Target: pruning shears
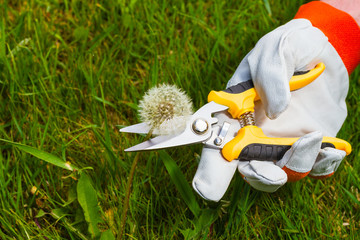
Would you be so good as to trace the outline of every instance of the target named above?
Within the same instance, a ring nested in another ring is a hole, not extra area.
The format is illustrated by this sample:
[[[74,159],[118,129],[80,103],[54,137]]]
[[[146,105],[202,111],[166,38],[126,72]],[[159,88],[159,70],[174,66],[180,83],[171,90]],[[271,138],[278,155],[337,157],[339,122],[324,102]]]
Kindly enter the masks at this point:
[[[187,122],[185,130],[179,134],[173,135],[159,136],[124,150],[127,151],[140,151],[161,149],[192,144],[201,143],[213,148],[220,149],[224,158],[229,161],[236,159],[246,161],[255,159],[257,160],[276,161],[281,159],[285,153],[299,138],[275,138],[266,136],[260,127],[255,126],[254,111],[254,102],[260,100],[251,79],[231,87],[223,91],[211,91],[208,96],[208,103],[203,106],[192,115]],[[324,71],[325,67],[324,63],[319,63],[316,67],[308,71],[295,73],[289,82],[290,90],[294,91],[307,85],[313,81]],[[351,145],[346,141],[338,138],[330,137],[323,137],[321,148],[330,147],[345,151],[347,155],[351,153]],[[146,123],[140,123],[120,129],[120,132],[147,134],[150,130],[150,126]],[[232,115],[224,120],[223,115]]]

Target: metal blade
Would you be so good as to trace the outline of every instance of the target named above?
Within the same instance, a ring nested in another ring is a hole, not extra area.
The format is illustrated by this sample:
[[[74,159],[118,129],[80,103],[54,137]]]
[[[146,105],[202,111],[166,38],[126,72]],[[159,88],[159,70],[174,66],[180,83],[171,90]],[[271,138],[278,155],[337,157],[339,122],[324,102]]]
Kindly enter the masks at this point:
[[[128,152],[135,151],[142,151],[160,149],[166,148],[206,142],[212,135],[213,130],[212,125],[218,122],[218,119],[212,116],[213,113],[224,111],[228,109],[226,106],[218,104],[214,102],[211,102],[206,104],[193,114],[187,122],[185,130],[181,133],[177,135],[173,135],[159,136],[124,150]],[[146,133],[150,130],[148,126],[141,123],[127,127],[120,130],[122,132],[142,133]],[[207,126],[206,130],[200,133],[193,129],[193,124],[198,120],[202,120],[200,121],[206,122]]]
[[[172,138],[174,136],[159,136],[154,138],[136,145],[131,147],[124,150],[125,152],[142,151],[149,150],[148,148],[156,145],[160,143],[168,140]]]
[[[194,133],[190,130],[191,132],[185,130],[184,132],[179,135],[175,135],[159,136],[124,150],[128,152],[133,151],[141,151],[152,150],[181,146],[192,144],[199,143],[206,141],[207,139],[211,137],[212,132],[211,130],[207,132],[208,133],[200,136]]]
[[[120,132],[133,133],[142,134],[146,134],[150,131],[151,127],[146,123],[140,123],[138,124],[132,125],[122,128],[119,130]]]
[[[209,138],[211,137],[212,132],[211,130],[206,133],[206,134],[199,136],[192,132],[185,131],[181,134],[170,139],[161,142],[155,145],[148,147],[147,150],[151,150],[167,148],[179,146],[183,146],[192,144],[201,143],[205,141]]]
[[[193,114],[189,120],[187,121],[185,130],[181,133],[177,135],[172,135],[162,136],[156,137],[132,147],[125,150],[126,152],[151,150],[167,148],[192,144],[199,143],[203,143],[207,141],[211,137],[212,133],[212,125],[218,122],[217,118],[212,117],[212,114],[215,113],[227,110],[229,107],[213,102],[211,102],[206,104]],[[207,124],[207,130],[201,133],[196,133],[193,129],[193,123],[199,119],[205,121]],[[136,127],[140,124],[137,124],[132,126]],[[133,132],[137,129],[136,129],[131,131]]]
[[[217,112],[223,111],[228,109],[228,107],[224,105],[218,104],[213,101],[210,102],[204,105],[193,114],[193,116],[199,117],[203,116],[205,118],[211,118],[211,115]]]

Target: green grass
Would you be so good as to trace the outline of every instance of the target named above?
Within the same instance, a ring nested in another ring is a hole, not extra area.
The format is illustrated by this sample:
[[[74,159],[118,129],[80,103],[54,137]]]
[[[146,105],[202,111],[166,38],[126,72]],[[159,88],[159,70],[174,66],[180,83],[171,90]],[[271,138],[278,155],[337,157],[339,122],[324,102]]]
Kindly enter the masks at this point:
[[[118,238],[127,178],[135,154],[123,153],[124,149],[141,141],[142,137],[118,133],[119,125],[130,125],[138,122],[136,107],[144,92],[151,87],[164,82],[178,85],[190,95],[196,109],[203,105],[210,90],[223,88],[241,60],[261,36],[291,19],[303,1],[190,1],[87,1],[49,0],[5,1],[0,4],[0,138],[30,146],[49,153],[77,167],[89,176],[99,205],[101,222],[97,225],[101,233],[110,230]],[[338,136],[350,141],[354,152],[344,160],[334,177],[324,181],[307,178],[296,183],[288,184],[272,195],[253,190],[237,176],[220,204],[207,203],[186,187],[180,190],[185,181],[175,182],[181,172],[189,185],[196,170],[201,145],[165,150],[170,157],[163,152],[151,152],[142,155],[136,170],[125,231],[127,239],[181,239],[185,236],[193,236],[197,239],[356,239],[360,228],[359,158],[360,72],[358,68],[351,77],[351,88],[347,99],[349,115]],[[0,239],[77,239],[92,238],[76,193],[80,174],[50,164],[6,142],[0,142]],[[168,168],[179,170],[176,176],[169,175]],[[31,39],[26,45],[18,45],[23,39]],[[38,192],[33,194],[31,190],[35,186]],[[271,7],[271,16],[265,3]]]

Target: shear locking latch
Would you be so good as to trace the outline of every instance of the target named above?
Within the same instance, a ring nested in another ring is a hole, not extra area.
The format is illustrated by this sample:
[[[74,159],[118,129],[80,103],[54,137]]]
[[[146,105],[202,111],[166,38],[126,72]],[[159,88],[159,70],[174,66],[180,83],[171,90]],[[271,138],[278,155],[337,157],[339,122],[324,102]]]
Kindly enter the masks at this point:
[[[218,146],[220,146],[223,142],[226,136],[231,124],[227,122],[224,122],[219,134],[214,140],[214,144]]]

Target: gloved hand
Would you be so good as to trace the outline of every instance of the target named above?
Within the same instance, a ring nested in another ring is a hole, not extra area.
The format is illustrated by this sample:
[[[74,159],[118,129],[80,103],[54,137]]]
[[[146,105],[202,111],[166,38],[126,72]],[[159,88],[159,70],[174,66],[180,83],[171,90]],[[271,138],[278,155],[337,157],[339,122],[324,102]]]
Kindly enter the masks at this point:
[[[219,201],[225,193],[237,168],[243,177],[254,189],[268,192],[273,192],[286,183],[289,179],[293,181],[298,180],[305,176],[310,172],[311,175],[319,178],[332,175],[344,157],[346,152],[331,148],[327,148],[321,149],[319,154],[322,137],[321,133],[317,131],[303,136],[287,151],[282,159],[276,163],[272,161],[259,161],[255,160],[249,161],[244,161],[234,160],[229,162],[222,157],[221,150],[210,147],[204,146],[202,152],[201,159],[197,171],[193,180],[193,187],[204,199],[215,201]],[[216,115],[219,120],[219,127],[225,121],[231,124],[231,128],[228,131],[227,136],[235,136],[240,126],[238,120],[232,118],[229,114],[221,113]],[[293,171],[293,175],[287,173],[290,169]]]
[[[319,178],[328,177],[334,173],[345,155],[345,152],[331,148],[320,149],[322,136],[336,136],[346,117],[347,113],[345,101],[349,85],[348,75],[359,62],[360,51],[358,46],[355,55],[344,54],[344,48],[338,53],[333,45],[337,46],[338,43],[330,43],[327,36],[318,28],[314,27],[308,19],[295,19],[269,33],[263,37],[241,62],[233,76],[229,81],[227,87],[252,79],[261,100],[255,106],[255,113],[256,125],[262,128],[265,134],[270,137],[301,137],[284,156],[281,160],[275,163],[254,160],[245,162],[235,160],[228,162],[223,158],[219,150],[204,147],[199,166],[193,181],[193,187],[203,198],[215,201],[220,200],[225,192],[237,167],[243,177],[250,185],[259,190],[269,192],[275,191],[288,181],[296,181],[308,175]],[[313,82],[307,86],[294,92],[290,92],[288,82],[294,72],[312,69],[318,62],[325,62],[326,70]],[[323,12],[328,8],[332,11],[332,7],[324,3],[320,3]],[[330,35],[329,40],[334,38]],[[359,27],[356,31],[360,32]]]

